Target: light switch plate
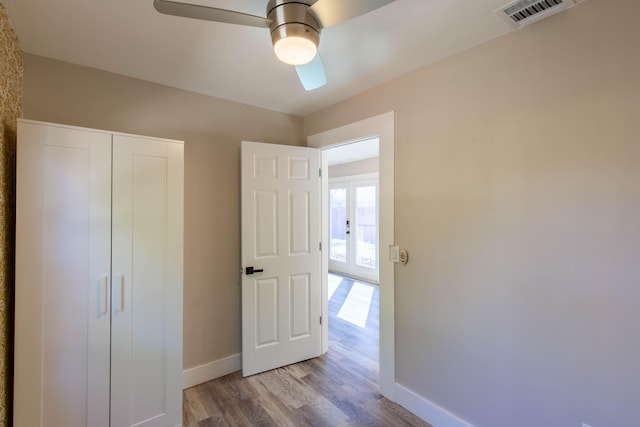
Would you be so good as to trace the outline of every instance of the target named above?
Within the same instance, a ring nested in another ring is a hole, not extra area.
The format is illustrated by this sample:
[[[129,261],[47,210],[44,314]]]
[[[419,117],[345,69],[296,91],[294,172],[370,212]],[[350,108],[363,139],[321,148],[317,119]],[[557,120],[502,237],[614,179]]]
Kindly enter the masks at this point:
[[[396,263],[400,262],[400,251],[399,246],[395,245],[397,246],[390,245],[389,248],[389,260],[392,262]]]

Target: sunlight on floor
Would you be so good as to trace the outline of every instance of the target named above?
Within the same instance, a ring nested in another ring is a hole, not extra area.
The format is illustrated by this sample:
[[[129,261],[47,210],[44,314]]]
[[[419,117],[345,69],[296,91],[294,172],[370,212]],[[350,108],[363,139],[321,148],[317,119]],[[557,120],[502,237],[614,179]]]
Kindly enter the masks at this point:
[[[328,277],[328,298],[330,301],[335,291],[336,290],[343,279],[341,276],[338,276],[333,274],[329,274]]]
[[[337,316],[344,320],[362,328],[366,327],[370,308],[374,292],[374,286],[359,282],[354,282]],[[331,298],[343,279],[341,276],[329,274],[329,300]]]
[[[357,282],[354,283],[342,307],[337,316],[346,321],[365,329],[374,290],[373,286]]]

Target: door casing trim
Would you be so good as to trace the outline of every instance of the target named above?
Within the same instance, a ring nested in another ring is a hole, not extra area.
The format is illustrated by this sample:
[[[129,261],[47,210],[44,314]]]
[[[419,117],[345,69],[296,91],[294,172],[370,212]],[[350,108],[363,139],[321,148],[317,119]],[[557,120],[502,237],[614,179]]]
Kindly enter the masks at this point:
[[[380,290],[380,373],[379,383],[381,394],[395,402],[395,369],[394,274],[395,264],[389,260],[388,248],[394,244],[394,211],[395,155],[395,111],[386,113],[313,135],[307,137],[307,146],[323,149],[321,162],[323,171],[328,171],[327,155],[325,149],[355,142],[377,136],[379,140],[379,201],[380,205],[379,220],[379,250],[380,270],[379,274]],[[322,241],[328,242],[328,173],[322,173],[321,203]],[[322,317],[328,320],[328,250],[322,250],[321,276],[322,284]],[[322,322],[322,352],[328,351],[328,322]],[[328,243],[324,243],[323,249],[328,248]]]

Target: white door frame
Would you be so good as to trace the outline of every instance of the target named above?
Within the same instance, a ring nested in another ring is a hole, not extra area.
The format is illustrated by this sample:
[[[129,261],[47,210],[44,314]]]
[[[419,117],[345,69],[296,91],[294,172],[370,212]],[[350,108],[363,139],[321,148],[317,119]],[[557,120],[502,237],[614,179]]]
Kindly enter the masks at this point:
[[[394,308],[394,265],[389,258],[389,247],[394,245],[394,176],[395,130],[395,112],[392,111],[324,132],[309,136],[306,144],[311,147],[322,148],[322,170],[325,171],[322,176],[322,239],[326,250],[322,250],[322,317],[328,320],[328,244],[329,240],[328,197],[328,161],[325,149],[378,136],[379,140],[379,255],[380,269],[379,273],[380,311],[380,375],[379,382],[381,394],[395,402],[395,341]],[[322,322],[322,352],[328,351],[328,322]]]

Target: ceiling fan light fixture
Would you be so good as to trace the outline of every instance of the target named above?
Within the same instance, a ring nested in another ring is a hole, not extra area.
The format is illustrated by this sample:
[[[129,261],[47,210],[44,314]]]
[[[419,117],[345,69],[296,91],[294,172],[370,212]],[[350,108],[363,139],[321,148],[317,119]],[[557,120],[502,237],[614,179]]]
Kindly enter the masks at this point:
[[[308,10],[309,6],[314,2],[301,0],[296,1],[288,0],[271,0],[267,6],[267,17],[270,21],[270,30],[275,54],[280,61],[290,65],[303,65],[312,61],[316,56],[319,43],[320,23]]]
[[[274,45],[274,51],[278,59],[283,62],[290,65],[302,65],[311,62],[315,57],[317,53],[317,45],[310,39],[298,36],[290,36],[278,40]]]

